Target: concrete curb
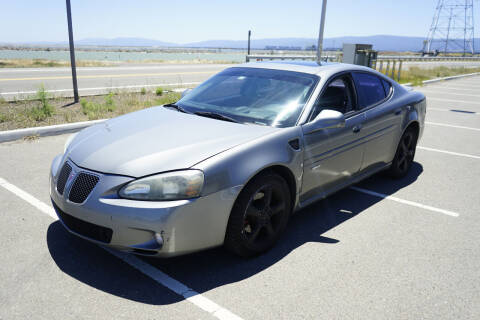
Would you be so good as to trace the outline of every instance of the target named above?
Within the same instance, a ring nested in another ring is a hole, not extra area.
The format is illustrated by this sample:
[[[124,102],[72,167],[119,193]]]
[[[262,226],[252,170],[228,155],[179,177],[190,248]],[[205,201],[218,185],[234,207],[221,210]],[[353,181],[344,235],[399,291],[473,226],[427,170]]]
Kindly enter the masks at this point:
[[[423,84],[427,84],[441,81],[450,80],[467,77],[478,75],[480,75],[480,72],[476,72],[476,73],[465,74],[461,75],[451,76],[447,77],[439,78],[428,80],[423,81]]]
[[[108,119],[99,119],[101,120],[96,120],[64,124],[48,126],[19,129],[14,130],[2,131],[0,133],[0,143],[5,142],[17,140],[29,136],[36,136],[34,135],[44,136],[55,135],[78,131],[92,125],[106,121]]]
[[[438,78],[433,79],[429,80],[422,81],[422,84],[428,84],[442,81],[446,81],[455,79],[473,76],[478,75],[480,75],[480,72],[476,72],[476,73],[465,74],[453,76]],[[406,86],[412,86],[412,84],[410,83],[407,83],[402,85]]]

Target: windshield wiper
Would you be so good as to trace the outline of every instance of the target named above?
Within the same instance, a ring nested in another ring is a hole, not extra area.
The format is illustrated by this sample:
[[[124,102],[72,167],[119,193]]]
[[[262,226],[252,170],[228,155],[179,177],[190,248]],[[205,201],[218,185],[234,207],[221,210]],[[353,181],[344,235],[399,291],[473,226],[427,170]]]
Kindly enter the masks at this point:
[[[198,112],[194,112],[195,115],[197,115],[211,118],[221,120],[237,123],[241,123],[240,122],[232,118],[219,113],[211,112],[206,112],[200,111]]]
[[[197,115],[211,118],[221,120],[237,123],[241,123],[240,122],[230,117],[223,115],[219,113],[203,111],[198,111],[200,112],[194,112],[193,114]],[[163,107],[176,109],[177,111],[189,114],[191,114],[191,113],[180,106],[172,103],[173,104],[169,104],[163,105]]]
[[[180,106],[175,104],[167,104],[162,106],[168,108],[173,108],[180,112],[186,113],[190,113]]]

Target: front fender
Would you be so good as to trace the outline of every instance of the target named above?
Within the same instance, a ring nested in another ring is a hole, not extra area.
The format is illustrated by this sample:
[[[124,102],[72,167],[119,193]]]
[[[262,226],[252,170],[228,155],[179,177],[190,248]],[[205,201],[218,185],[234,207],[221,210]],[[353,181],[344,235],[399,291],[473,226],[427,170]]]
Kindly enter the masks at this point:
[[[216,155],[197,164],[192,167],[193,168],[202,170],[205,174],[205,184],[202,195],[207,195],[228,188],[239,186],[242,188],[257,174],[266,168],[278,165],[285,167],[291,171],[296,181],[296,194],[299,193],[303,171],[303,151],[301,127],[297,127],[285,128],[243,144]],[[299,139],[300,143],[300,150],[295,150],[287,143],[293,139]]]
[[[412,92],[410,99],[415,101],[406,105],[406,113],[403,119],[401,127],[402,131],[398,138],[399,140],[405,131],[411,124],[416,123],[419,127],[419,134],[418,139],[420,139],[423,134],[424,126],[426,111],[426,98],[422,93],[418,92]]]
[[[412,107],[409,108],[412,109],[406,112],[408,112],[405,118],[405,121],[402,127],[403,131],[405,131],[408,126],[414,122],[419,122],[419,116],[417,110],[416,110]]]

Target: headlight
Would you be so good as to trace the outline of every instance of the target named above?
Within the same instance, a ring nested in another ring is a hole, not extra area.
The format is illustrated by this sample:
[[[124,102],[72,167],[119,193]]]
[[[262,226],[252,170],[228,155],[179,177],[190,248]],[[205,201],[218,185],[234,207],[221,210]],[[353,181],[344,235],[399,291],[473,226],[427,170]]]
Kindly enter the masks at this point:
[[[72,141],[78,133],[76,133],[71,135],[67,138],[67,139],[64,146],[64,150],[63,154],[64,153],[67,151],[68,147]]]
[[[184,170],[160,174],[144,178],[139,179],[129,183],[122,187],[118,193],[121,198],[136,200],[154,200],[158,201],[167,200],[180,200],[194,198],[200,196],[204,182],[204,175],[202,171],[196,170]]]

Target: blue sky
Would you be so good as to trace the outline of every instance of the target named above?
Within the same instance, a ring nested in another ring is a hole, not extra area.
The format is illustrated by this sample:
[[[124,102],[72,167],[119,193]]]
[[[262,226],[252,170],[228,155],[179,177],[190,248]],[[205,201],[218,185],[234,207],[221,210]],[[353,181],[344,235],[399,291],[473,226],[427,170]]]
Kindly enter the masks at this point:
[[[227,0],[173,0],[165,1],[143,0],[71,0],[74,25],[74,35],[76,39],[93,38],[138,37],[150,38],[170,42],[184,43],[205,40],[220,39],[245,40],[247,30],[252,29],[254,38],[299,37],[317,37],[321,5],[321,0],[298,0],[294,1],[252,0],[233,1]],[[328,4],[325,37],[384,34],[426,37],[437,0],[330,0]],[[55,41],[67,41],[65,0],[4,0],[0,10],[0,42]],[[480,17],[476,17],[478,31]]]

